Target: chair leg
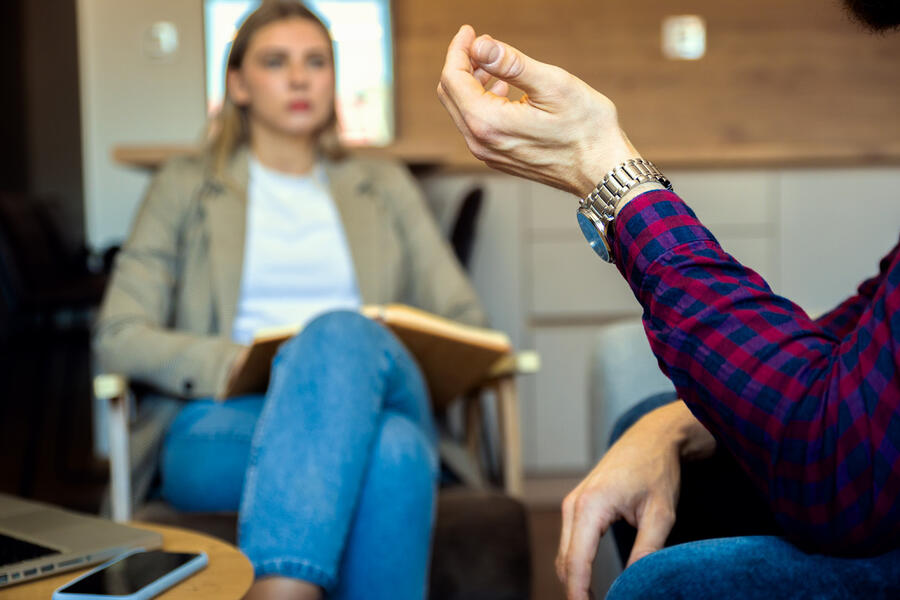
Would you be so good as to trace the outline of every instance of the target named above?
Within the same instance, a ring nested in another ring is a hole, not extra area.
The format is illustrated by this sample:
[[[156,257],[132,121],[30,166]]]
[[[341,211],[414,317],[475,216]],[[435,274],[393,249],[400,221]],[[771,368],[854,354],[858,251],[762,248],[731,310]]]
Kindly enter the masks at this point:
[[[505,377],[496,381],[493,385],[498,404],[498,410],[502,435],[503,453],[502,457],[503,465],[503,478],[505,490],[510,496],[521,497],[523,492],[523,467],[521,445],[520,417],[514,377]]]
[[[465,431],[465,441],[466,449],[477,464],[482,464],[482,458],[483,419],[480,394],[473,394],[465,398],[465,416],[466,420]]]
[[[131,467],[128,430],[129,424],[129,395],[126,391],[110,398],[109,422],[110,464],[110,496],[113,521],[124,522],[130,520],[132,516]]]

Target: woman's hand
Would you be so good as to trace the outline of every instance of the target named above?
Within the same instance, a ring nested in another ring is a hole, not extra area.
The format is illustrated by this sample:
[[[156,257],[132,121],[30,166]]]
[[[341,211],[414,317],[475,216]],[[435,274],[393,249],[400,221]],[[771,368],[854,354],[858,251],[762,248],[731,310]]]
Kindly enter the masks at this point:
[[[478,158],[493,168],[550,185],[582,197],[586,196],[610,170],[629,159],[640,157],[619,126],[616,109],[611,101],[579,79],[560,68],[533,60],[513,47],[484,35],[476,39],[474,30],[465,24],[450,43],[438,90],[438,96],[464,137],[471,152]],[[510,85],[520,88],[527,94],[519,101],[510,101],[507,97]],[[493,76],[497,81],[488,91],[484,87]]]
[[[637,535],[627,565],[663,547],[675,521],[675,514],[680,488],[680,460],[712,455],[716,441],[691,413],[683,402],[679,400],[650,412],[633,425],[609,450],[590,473],[565,499],[562,506],[562,531],[555,569],[571,600],[588,599],[591,580],[591,568],[599,541],[614,521],[623,518],[637,528]]]
[[[232,387],[232,384],[238,375],[244,367],[249,354],[250,348],[245,346],[237,355],[231,364],[225,386],[215,400],[219,402],[223,402],[227,399],[224,396],[225,392]]]

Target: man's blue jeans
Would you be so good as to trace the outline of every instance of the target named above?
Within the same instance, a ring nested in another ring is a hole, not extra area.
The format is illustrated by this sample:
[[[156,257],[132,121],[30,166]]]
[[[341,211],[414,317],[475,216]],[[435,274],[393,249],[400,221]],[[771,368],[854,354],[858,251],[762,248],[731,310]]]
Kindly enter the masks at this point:
[[[320,585],[333,598],[409,599],[425,597],[438,468],[435,433],[425,384],[416,364],[398,341],[382,326],[353,312],[334,312],[315,319],[296,337],[283,345],[274,361],[270,386],[265,396],[249,396],[218,403],[206,399],[189,403],[177,417],[165,440],[162,465],[163,496],[177,508],[188,511],[239,511],[239,546],[253,563],[257,577],[276,575],[297,578]]]
[[[664,549],[642,558],[624,571],[609,590],[607,600],[702,598],[766,599],[900,598],[900,548],[879,556],[866,558],[847,558],[827,556],[801,550],[778,535],[777,526],[767,507],[733,459],[719,451],[712,459],[683,464],[682,491],[677,511],[676,523]],[[646,399],[621,417],[613,430],[611,444],[644,414],[676,399],[675,394],[663,394]],[[634,536],[633,528],[620,521],[614,529],[621,557],[627,558]]]

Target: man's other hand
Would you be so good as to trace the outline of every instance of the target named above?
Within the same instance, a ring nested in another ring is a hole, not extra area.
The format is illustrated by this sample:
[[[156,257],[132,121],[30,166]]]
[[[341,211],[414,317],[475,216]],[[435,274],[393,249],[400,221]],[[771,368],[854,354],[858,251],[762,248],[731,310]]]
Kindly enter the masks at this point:
[[[680,460],[710,456],[715,448],[715,440],[680,400],[656,409],[642,417],[619,438],[590,473],[565,499],[562,505],[562,531],[556,563],[557,575],[566,588],[568,600],[582,600],[590,597],[591,569],[600,539],[614,522],[624,517],[638,531],[627,565],[663,547],[675,521],[675,514],[680,488]]]
[[[536,61],[511,46],[485,35],[476,38],[473,28],[465,24],[450,43],[437,91],[440,99],[464,137],[470,150],[477,158],[493,168],[553,186],[581,197],[585,197],[610,170],[629,159],[640,157],[619,126],[616,109],[609,99],[563,69]],[[507,96],[511,85],[526,93],[519,101],[511,101]],[[484,88],[493,78],[496,82],[488,89]]]

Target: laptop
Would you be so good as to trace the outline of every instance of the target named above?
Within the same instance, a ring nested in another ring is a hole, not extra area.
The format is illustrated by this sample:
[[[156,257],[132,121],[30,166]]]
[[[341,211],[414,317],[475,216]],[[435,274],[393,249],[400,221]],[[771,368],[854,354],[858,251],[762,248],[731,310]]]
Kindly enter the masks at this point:
[[[162,546],[160,534],[115,523],[111,521],[68,511],[45,504],[0,494],[0,587],[79,568],[102,562],[135,548],[154,549]]]

